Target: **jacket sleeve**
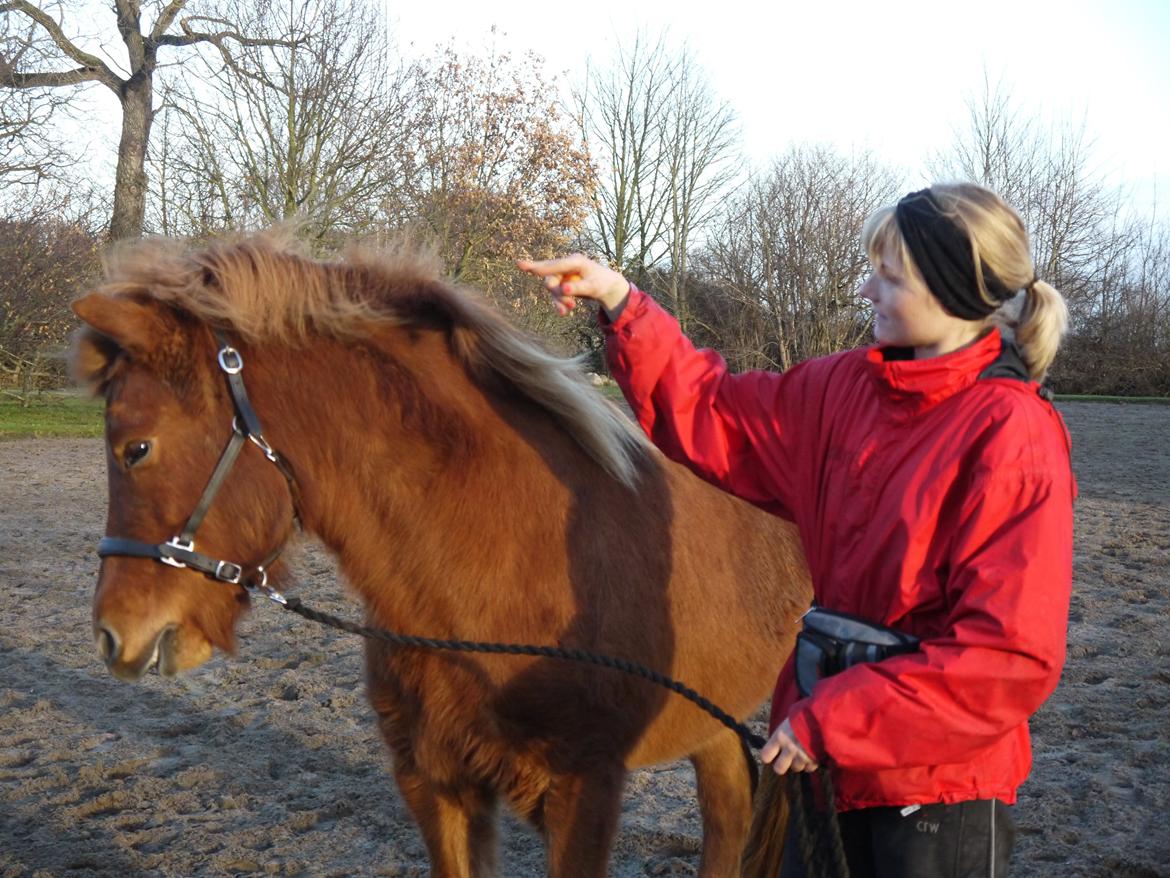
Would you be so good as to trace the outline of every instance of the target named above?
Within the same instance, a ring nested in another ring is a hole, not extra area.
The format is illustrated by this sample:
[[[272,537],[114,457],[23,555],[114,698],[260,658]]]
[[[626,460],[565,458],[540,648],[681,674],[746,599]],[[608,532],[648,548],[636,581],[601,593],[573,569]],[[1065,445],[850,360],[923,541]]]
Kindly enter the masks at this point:
[[[795,494],[796,422],[807,382],[801,365],[781,374],[765,372],[731,374],[724,360],[712,350],[696,350],[682,332],[676,320],[642,292],[631,286],[630,296],[614,323],[604,321],[608,364],[637,420],[654,443],[670,458],[689,467],[701,477],[731,493],[784,517],[792,518]]]
[[[788,714],[795,734],[811,754],[852,770],[866,771],[963,762],[1027,720],[1056,688],[1064,660],[1072,573],[1072,474],[989,468],[970,488],[954,537],[946,594],[950,610],[943,634],[924,641],[921,651],[854,668],[821,682],[813,696],[797,702]]]

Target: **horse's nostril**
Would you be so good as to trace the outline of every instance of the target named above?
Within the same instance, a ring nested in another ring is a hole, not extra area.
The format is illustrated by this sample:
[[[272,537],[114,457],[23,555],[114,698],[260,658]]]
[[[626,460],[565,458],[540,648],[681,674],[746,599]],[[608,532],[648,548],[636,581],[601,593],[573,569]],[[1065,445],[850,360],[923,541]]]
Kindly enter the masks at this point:
[[[121,645],[117,634],[111,629],[104,626],[98,626],[95,637],[98,652],[108,666],[116,662],[120,654]]]

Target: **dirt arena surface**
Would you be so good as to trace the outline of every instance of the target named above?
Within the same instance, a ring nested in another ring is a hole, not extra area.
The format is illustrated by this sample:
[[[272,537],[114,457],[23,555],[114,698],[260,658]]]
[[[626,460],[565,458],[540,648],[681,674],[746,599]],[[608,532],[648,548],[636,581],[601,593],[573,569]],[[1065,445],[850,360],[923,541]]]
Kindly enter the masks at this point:
[[[152,676],[135,685],[108,677],[91,643],[89,605],[97,564],[94,548],[104,526],[105,482],[102,444],[96,440],[20,440],[0,444],[0,878],[147,875],[425,876],[425,850],[395,791],[364,695],[358,639],[315,626],[270,604],[256,607],[241,625],[239,657],[221,658],[176,681]],[[1080,489],[1069,659],[1061,685],[1034,721],[1036,765],[1015,812],[1020,834],[1012,874],[1019,876],[1170,876],[1170,599],[1170,407],[1072,403],[1060,405],[1071,430]],[[695,874],[700,831],[689,763],[636,772],[630,779],[611,873],[623,877]],[[321,609],[354,618],[357,610],[333,581],[329,559],[310,546],[297,561],[304,598]],[[545,866],[539,838],[507,817],[502,831],[501,876],[541,875]]]

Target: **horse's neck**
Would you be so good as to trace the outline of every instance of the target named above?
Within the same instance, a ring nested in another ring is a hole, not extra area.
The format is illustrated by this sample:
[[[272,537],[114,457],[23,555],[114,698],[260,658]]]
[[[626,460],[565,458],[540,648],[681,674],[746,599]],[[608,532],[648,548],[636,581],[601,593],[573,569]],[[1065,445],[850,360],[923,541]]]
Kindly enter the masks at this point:
[[[371,346],[328,343],[284,356],[266,377],[265,399],[281,399],[268,439],[291,460],[300,486],[303,524],[338,555],[346,575],[369,603],[382,606],[384,618],[435,610],[435,593],[469,587],[498,571],[528,565],[532,546],[564,538],[566,510],[578,491],[575,483],[596,473],[575,471],[584,455],[544,414],[522,401],[484,394],[434,340],[425,339],[385,357]],[[426,607],[405,605],[423,590],[427,592]]]

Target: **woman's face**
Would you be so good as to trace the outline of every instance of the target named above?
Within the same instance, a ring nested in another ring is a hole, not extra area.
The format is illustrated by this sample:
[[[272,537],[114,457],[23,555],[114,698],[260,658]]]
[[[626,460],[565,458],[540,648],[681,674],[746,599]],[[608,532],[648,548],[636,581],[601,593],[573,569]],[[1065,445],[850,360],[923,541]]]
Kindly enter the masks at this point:
[[[981,321],[968,321],[949,314],[929,289],[916,268],[903,264],[895,247],[887,243],[877,265],[859,291],[861,296],[872,303],[874,315],[874,333],[877,344],[913,348],[917,359],[936,356],[956,350],[976,339],[984,327]]]

